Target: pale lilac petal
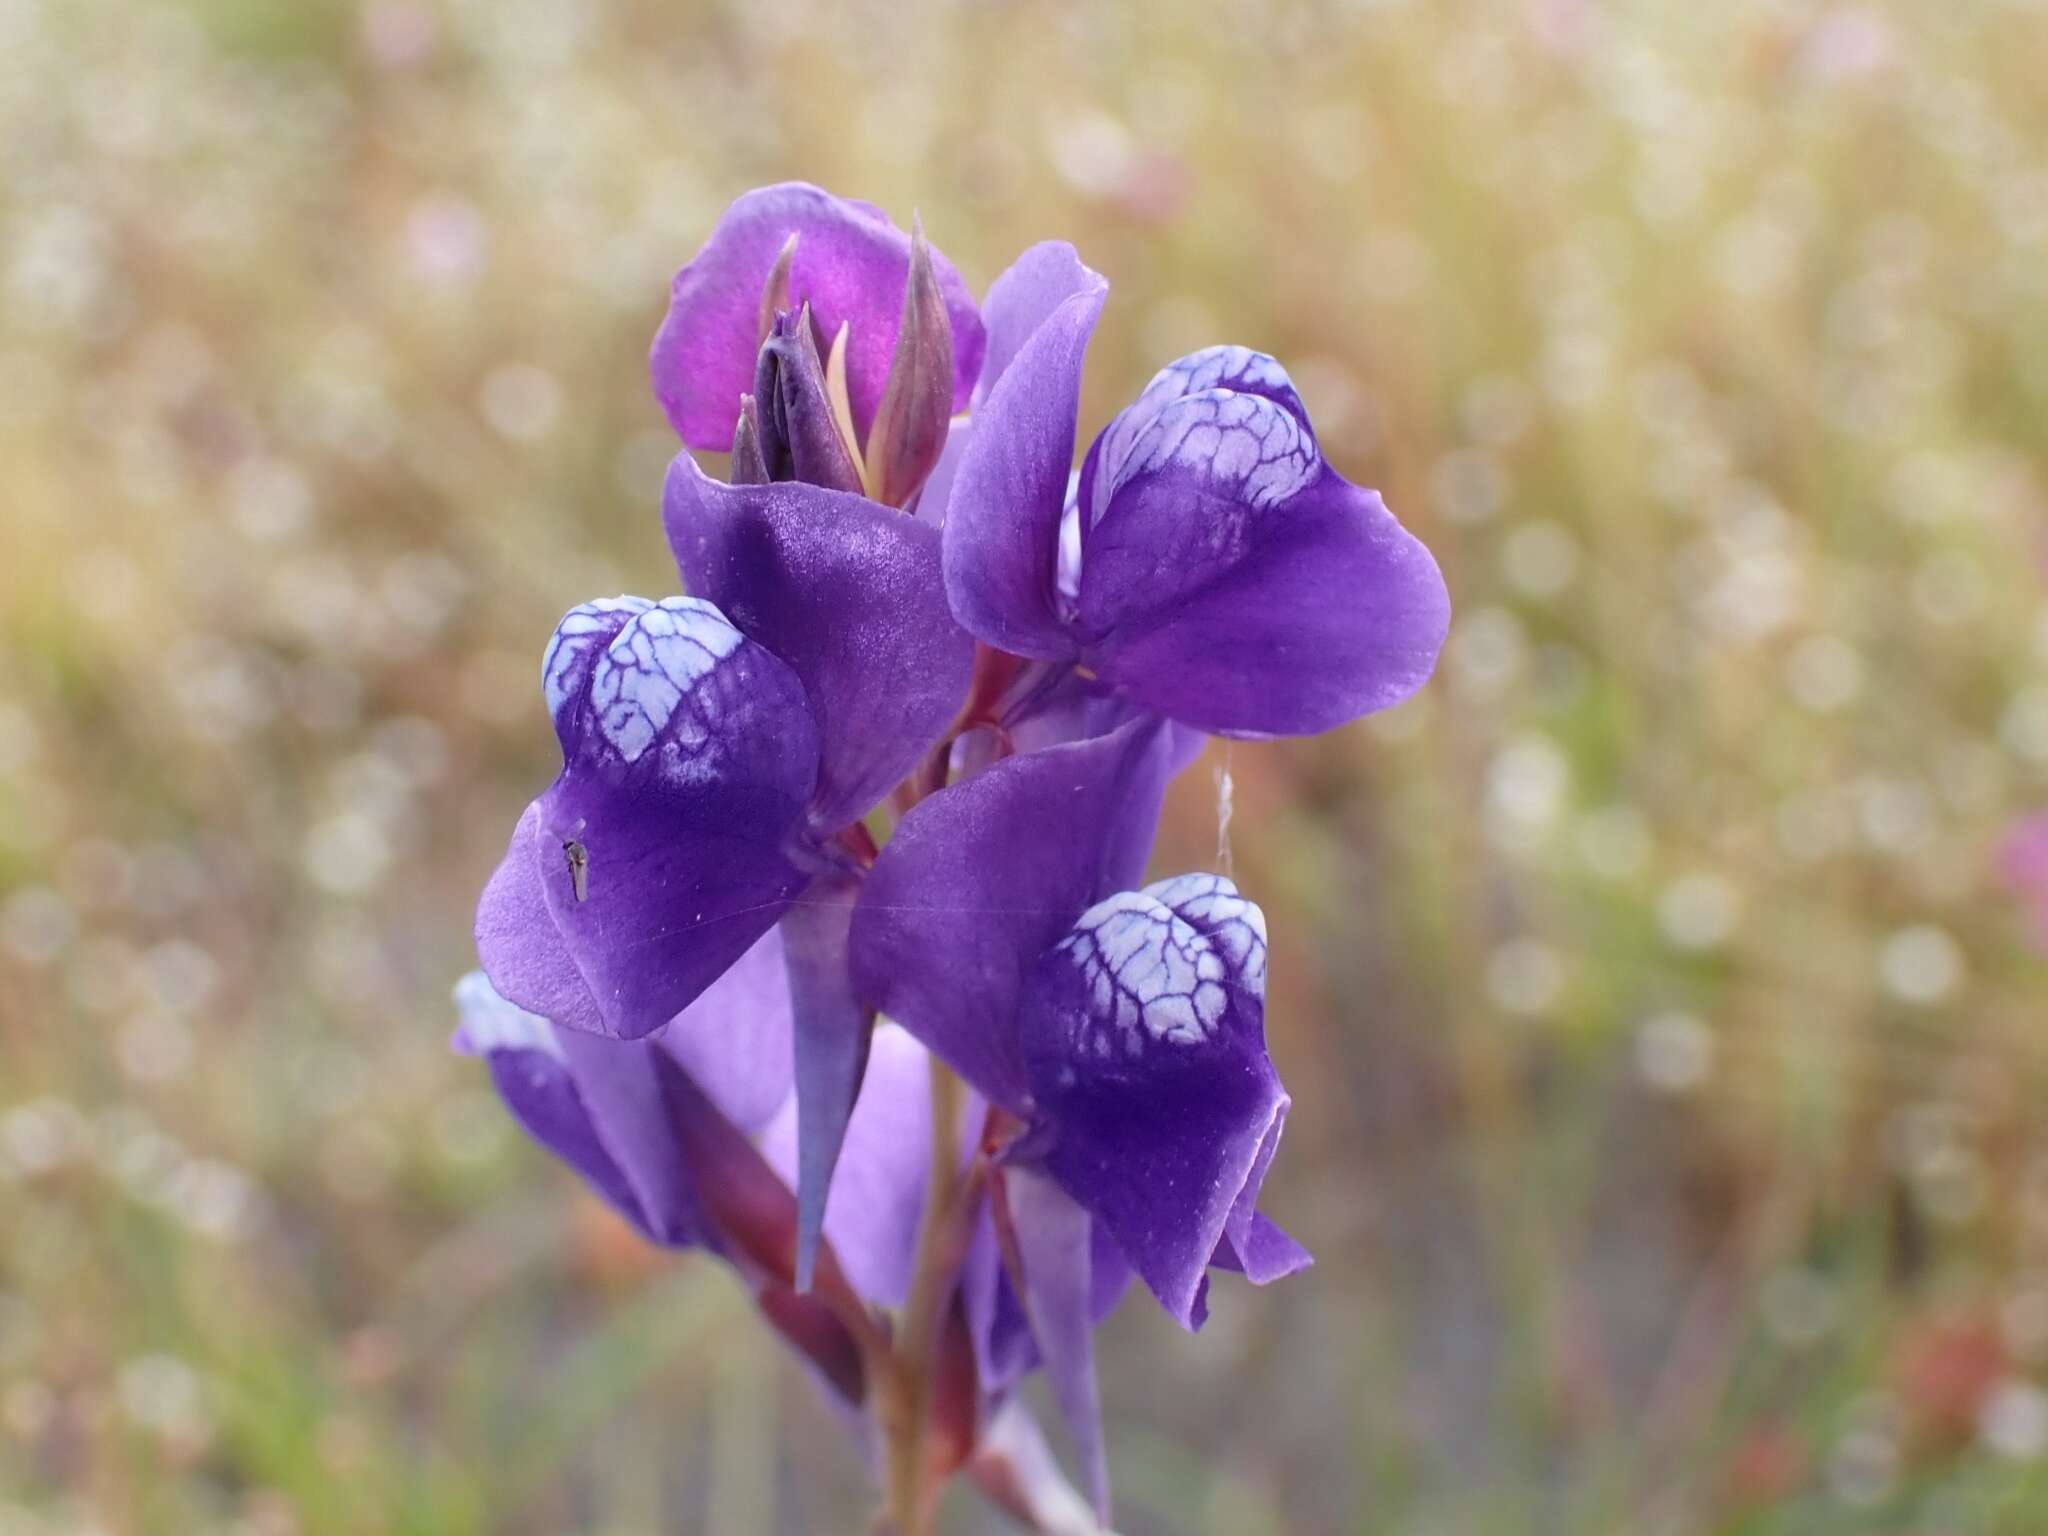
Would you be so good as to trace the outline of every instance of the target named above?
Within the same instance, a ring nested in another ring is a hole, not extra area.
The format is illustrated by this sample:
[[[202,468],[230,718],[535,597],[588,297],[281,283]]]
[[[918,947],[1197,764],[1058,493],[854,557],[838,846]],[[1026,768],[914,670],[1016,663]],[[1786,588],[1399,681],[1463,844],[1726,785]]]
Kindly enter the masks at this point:
[[[1046,241],[1028,248],[991,284],[981,311],[987,342],[980,376],[973,394],[973,408],[978,411],[1023,347],[1068,300],[1107,290],[1106,279],[1082,263],[1074,247],[1066,242]]]
[[[901,1028],[885,1023],[874,1031],[866,1069],[832,1182],[823,1231],[849,1280],[861,1295],[880,1305],[899,1306],[907,1299],[930,1159],[931,1126],[928,1053]],[[799,1132],[795,1105],[788,1105],[763,1134],[762,1149],[770,1164],[793,1184],[799,1164]]]
[[[753,1132],[766,1125],[790,1098],[793,1082],[793,1009],[782,931],[772,928],[652,1039],[697,1082],[716,1106],[742,1131]]]
[[[985,1494],[1037,1536],[1103,1536],[1103,1529],[1087,1502],[1069,1484],[1059,1468],[1034,1417],[1020,1397],[1003,1398],[993,1410],[979,1440],[970,1470]]]
[[[1026,1167],[1005,1170],[1004,1188],[1022,1271],[1023,1303],[1053,1391],[1075,1445],[1084,1483],[1101,1523],[1108,1525],[1110,1490],[1092,1345],[1094,1323],[1091,1275],[1092,1224],[1089,1213],[1054,1182]]]
[[[651,1239],[658,1227],[701,1237],[701,1222],[693,1204],[664,1215],[648,1213],[599,1133],[550,1021],[515,1006],[498,994],[480,970],[464,975],[454,991],[461,1022],[451,1042],[458,1051],[485,1060],[501,1098],[521,1125],[539,1142],[579,1173],[599,1196]]]

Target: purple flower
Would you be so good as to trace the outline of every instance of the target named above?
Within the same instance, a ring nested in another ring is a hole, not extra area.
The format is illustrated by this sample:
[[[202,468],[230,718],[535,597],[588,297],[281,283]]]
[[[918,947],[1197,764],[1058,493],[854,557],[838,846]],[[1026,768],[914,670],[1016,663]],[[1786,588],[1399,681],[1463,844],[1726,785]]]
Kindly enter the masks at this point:
[[[910,1287],[910,1257],[931,1158],[926,1052],[898,1028],[877,1031],[860,1103],[852,1118],[835,1184],[845,1193],[827,1220],[816,1297],[798,1296],[792,1262],[798,1141],[790,1064],[792,1009],[779,936],[772,932],[693,1005],[685,1027],[645,1041],[620,1041],[555,1026],[503,999],[480,971],[458,983],[456,1050],[486,1060],[502,1100],[534,1139],[565,1162],[649,1241],[665,1247],[704,1249],[729,1260],[839,1395],[857,1404],[861,1397],[859,1344],[847,1334],[846,1315],[872,1305],[902,1305]],[[735,1036],[754,1043],[735,1050]]]
[[[922,803],[907,815],[867,878],[853,918],[851,960],[857,990],[918,1037],[989,1101],[1024,1123],[1010,1160],[1040,1166],[1106,1227],[1137,1272],[1177,1320],[1192,1328],[1201,1320],[1205,1272],[1218,1253],[1266,1279],[1276,1254],[1253,1208],[1289,1102],[1264,1050],[1265,945],[1264,917],[1221,876],[1186,876],[1137,889],[1171,755],[1164,725],[1136,721],[1107,736],[1008,759]]]
[[[787,956],[798,1001],[796,1074],[804,1128],[803,1275],[823,1221],[830,1174],[857,1091],[873,1015],[850,991],[843,952],[856,866],[839,836],[926,755],[965,689],[971,646],[947,616],[937,577],[937,534],[912,519],[847,494],[794,484],[724,488],[702,478],[685,455],[677,467],[690,516],[685,565],[697,590],[717,595],[734,617],[700,597],[587,603],[564,618],[543,662],[543,688],[565,759],[560,777],[526,812],[478,907],[479,957],[495,988],[514,1004],[566,1028],[627,1040],[700,1027],[681,1015],[786,914],[792,924]]]
[[[1172,727],[1140,718],[1105,736],[1009,758],[921,803],[905,817],[866,880],[853,920],[851,958],[857,989],[944,1059],[1018,1129],[1003,1152],[996,1192],[1008,1215],[970,1256],[966,1284],[984,1381],[1003,1382],[1041,1358],[1076,1437],[1098,1505],[1106,1500],[1090,1336],[1133,1269],[1177,1321],[1193,1329],[1206,1317],[1206,1270],[1220,1264],[1263,1284],[1305,1266],[1309,1256],[1255,1208],[1290,1103],[1264,1048],[1263,1015],[1266,946],[1263,915],[1220,875],[1185,876],[1137,889],[1174,752]],[[990,1243],[1005,1247],[1005,1287],[991,1280]]]
[[[1077,476],[1071,473],[1082,356],[1108,290],[1065,246],[1040,246],[1018,263],[1014,295],[990,292],[990,364],[1002,363],[953,466],[945,466],[945,582],[956,616],[980,640],[1023,657],[1079,663],[1124,697],[1202,730],[1231,735],[1309,734],[1405,699],[1429,676],[1448,625],[1448,597],[1433,559],[1370,491],[1351,485],[1326,464],[1302,403],[1277,361],[1240,347],[1208,348],[1168,366],[1091,444]]]
[[[1266,1282],[1306,1266],[1309,1255],[1256,1208],[1291,1103],[1266,1050],[1264,916],[1221,875],[1144,880],[1164,792],[1206,737],[1316,732],[1404,698],[1429,675],[1449,617],[1435,562],[1378,501],[1331,470],[1280,365],[1244,348],[1214,348],[1172,364],[1073,461],[1080,367],[1107,285],[1064,244],[1033,246],[975,304],[945,259],[870,207],[790,184],[741,197],[678,278],[652,361],[656,393],[689,446],[731,450],[730,484],[679,455],[664,486],[663,525],[689,597],[588,602],[562,619],[541,667],[563,769],[523,814],[476,915],[481,972],[461,985],[458,1047],[483,1057],[514,1116],[652,1242],[720,1254],[842,1403],[888,1429],[891,1516],[919,1531],[938,1479],[965,1466],[1005,1505],[1039,1522],[1068,1519],[1071,1505],[1014,1393],[1025,1373],[1044,1367],[1105,1522],[1108,1492],[1091,1335],[1136,1276],[1185,1328],[1203,1323],[1212,1268]]]

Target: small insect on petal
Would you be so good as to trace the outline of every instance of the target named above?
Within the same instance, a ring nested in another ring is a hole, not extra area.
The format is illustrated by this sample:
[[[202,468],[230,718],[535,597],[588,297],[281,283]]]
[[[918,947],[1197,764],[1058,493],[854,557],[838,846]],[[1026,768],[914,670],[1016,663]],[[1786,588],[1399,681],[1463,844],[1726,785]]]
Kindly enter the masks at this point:
[[[588,899],[588,873],[589,861],[587,849],[579,841],[569,840],[563,846],[572,881],[575,898],[580,904]]]

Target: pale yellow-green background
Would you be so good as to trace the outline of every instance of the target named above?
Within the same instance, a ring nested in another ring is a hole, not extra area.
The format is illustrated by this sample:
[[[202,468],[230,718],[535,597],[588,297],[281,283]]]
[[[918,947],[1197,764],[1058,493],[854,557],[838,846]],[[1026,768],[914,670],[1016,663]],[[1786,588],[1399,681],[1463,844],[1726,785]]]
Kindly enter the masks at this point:
[[[1083,409],[1089,432],[1178,352],[1228,339],[1286,359],[1340,468],[1375,486],[1440,556],[1458,613],[1437,681],[1391,716],[1312,742],[1215,748],[1177,790],[1161,867],[1216,859],[1220,768],[1234,774],[1234,867],[1276,932],[1271,1041],[1297,1103],[1268,1197],[1321,1263],[1275,1291],[1219,1283],[1210,1329],[1188,1339],[1135,1296],[1105,1332],[1105,1389],[1124,1528],[1142,1533],[2025,1533],[2048,1529],[2048,1182],[2042,974],[2026,910],[1995,873],[2003,829],[2048,796],[2048,631],[2040,622],[2048,440],[2048,15],[2039,3],[1280,3],[606,3],[602,0],[0,0],[0,1533],[836,1532],[858,1530],[868,1501],[855,1457],[714,1265],[649,1257],[503,1123],[474,1066],[443,1052],[474,892],[553,760],[535,672],[553,618],[586,596],[672,587],[654,500],[670,441],[642,374],[668,277],[740,189],[799,176],[922,218],[978,291],[1030,240],[1067,237],[1113,282]],[[948,1530],[995,1528],[962,1498]]]

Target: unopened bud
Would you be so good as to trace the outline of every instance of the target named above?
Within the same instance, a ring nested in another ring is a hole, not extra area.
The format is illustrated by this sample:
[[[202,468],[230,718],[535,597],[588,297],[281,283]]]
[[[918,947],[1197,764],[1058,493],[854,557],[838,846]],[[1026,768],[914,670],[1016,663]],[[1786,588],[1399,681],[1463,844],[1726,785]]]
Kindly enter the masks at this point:
[[[896,346],[883,394],[869,436],[866,453],[869,493],[875,499],[899,508],[907,504],[937,464],[947,437],[953,391],[954,360],[950,320],[919,220],[913,223],[911,258]]]
[[[758,357],[755,384],[760,459],[768,481],[797,481],[860,494],[863,488],[859,463],[836,422],[824,371],[813,336],[809,309],[807,305],[795,315],[784,312],[775,318]]]
[[[742,395],[739,417],[734,432],[729,478],[732,485],[769,484],[770,478],[761,445],[759,412],[754,395]]]

